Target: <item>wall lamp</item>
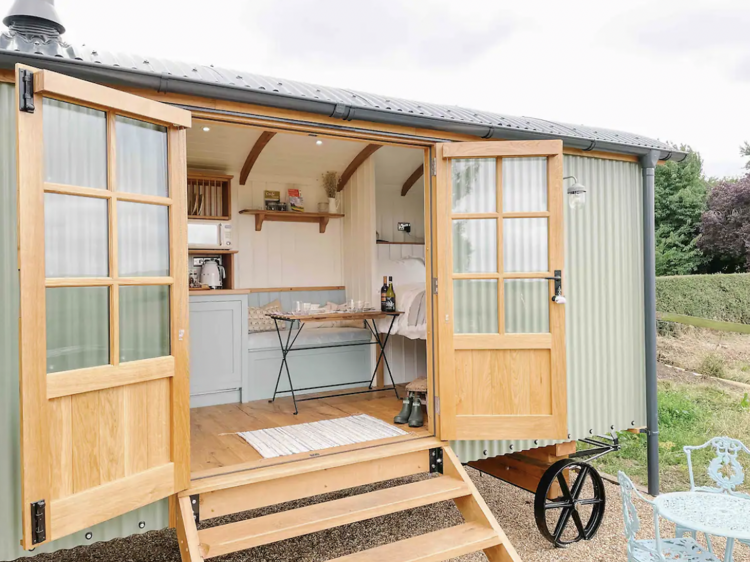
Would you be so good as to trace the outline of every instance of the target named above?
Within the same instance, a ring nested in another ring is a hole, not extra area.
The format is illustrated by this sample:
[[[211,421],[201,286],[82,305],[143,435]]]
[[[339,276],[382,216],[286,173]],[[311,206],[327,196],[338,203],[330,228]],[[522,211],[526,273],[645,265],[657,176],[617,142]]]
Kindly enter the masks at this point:
[[[587,190],[585,186],[579,182],[575,176],[567,176],[562,179],[572,179],[573,183],[568,187],[567,192],[569,199],[569,206],[573,211],[584,207],[586,203],[586,194]]]

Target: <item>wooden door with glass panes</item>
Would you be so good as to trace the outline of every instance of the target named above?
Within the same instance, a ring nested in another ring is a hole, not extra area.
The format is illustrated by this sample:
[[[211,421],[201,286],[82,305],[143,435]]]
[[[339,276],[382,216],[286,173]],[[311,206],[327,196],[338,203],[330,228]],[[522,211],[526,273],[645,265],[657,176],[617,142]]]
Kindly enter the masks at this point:
[[[27,549],[88,527],[178,492],[189,485],[189,418],[185,128],[191,126],[190,112],[63,75],[18,65],[16,69],[20,315],[21,443],[23,546]]]
[[[564,304],[554,303],[555,287],[562,282],[564,240],[563,229],[562,141],[499,141],[438,144],[436,148],[438,267],[438,308],[437,312],[440,414],[440,438],[445,439],[563,439],[567,437],[567,406]]]

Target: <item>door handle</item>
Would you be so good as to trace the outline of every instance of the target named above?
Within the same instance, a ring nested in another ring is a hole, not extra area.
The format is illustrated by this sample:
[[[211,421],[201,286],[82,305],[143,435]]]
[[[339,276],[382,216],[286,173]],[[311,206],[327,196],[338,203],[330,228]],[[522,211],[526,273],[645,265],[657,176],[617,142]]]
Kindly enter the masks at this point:
[[[558,304],[564,304],[566,301],[565,297],[562,294],[562,274],[561,270],[554,270],[554,276],[550,277],[545,277],[546,280],[552,280],[555,282],[554,289],[554,294],[552,298],[552,301]]]

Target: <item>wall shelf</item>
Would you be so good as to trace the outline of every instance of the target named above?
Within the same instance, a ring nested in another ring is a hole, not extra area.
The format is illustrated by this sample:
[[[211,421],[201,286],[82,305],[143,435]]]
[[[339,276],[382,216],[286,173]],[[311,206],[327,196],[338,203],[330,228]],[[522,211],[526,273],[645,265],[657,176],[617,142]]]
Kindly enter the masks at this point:
[[[231,220],[231,184],[232,176],[210,171],[188,170],[187,179],[188,218],[202,220]]]
[[[381,245],[425,245],[425,242],[395,242],[381,241],[377,241],[376,244]]]
[[[188,248],[188,255],[222,255],[237,254],[238,250],[211,249],[204,249]]]
[[[255,216],[255,231],[261,231],[264,222],[268,221],[273,222],[296,222],[319,223],[319,233],[325,233],[328,222],[332,219],[344,218],[343,214],[305,212],[281,211],[273,211],[245,209],[238,212],[242,214]]]

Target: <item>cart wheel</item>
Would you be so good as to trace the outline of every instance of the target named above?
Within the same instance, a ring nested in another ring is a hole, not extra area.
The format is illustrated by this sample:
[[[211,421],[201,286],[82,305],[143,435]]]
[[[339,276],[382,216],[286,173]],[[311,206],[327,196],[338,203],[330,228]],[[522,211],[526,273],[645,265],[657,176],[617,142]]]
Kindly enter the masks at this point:
[[[594,537],[602,521],[605,509],[605,489],[600,475],[592,466],[584,462],[567,459],[563,459],[553,464],[544,474],[540,481],[535,496],[535,518],[539,530],[544,537],[557,547],[563,548],[582,539],[589,540]],[[549,500],[551,490],[560,496]],[[552,488],[557,483],[557,492]]]

